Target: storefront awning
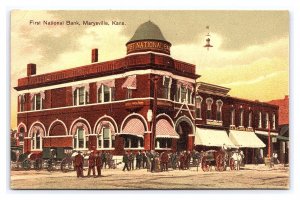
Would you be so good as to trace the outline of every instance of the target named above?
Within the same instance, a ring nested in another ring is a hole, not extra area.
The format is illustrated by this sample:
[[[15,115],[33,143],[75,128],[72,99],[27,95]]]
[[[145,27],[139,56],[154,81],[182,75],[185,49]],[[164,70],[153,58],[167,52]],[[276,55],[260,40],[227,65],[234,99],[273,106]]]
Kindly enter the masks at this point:
[[[260,135],[267,136],[268,136],[268,132],[266,131],[261,131],[255,130],[255,133]],[[278,136],[278,133],[274,132],[270,132],[270,135],[273,136]]]
[[[131,75],[133,76],[128,76],[128,77],[124,83],[123,82],[122,88],[135,89],[137,88],[137,84],[136,75]]]
[[[140,119],[134,118],[133,118],[128,121],[123,129],[119,135],[131,135],[144,138],[144,135],[145,129],[143,123]]]
[[[224,130],[207,129],[203,128],[196,128],[195,143],[195,145],[211,146],[220,147],[225,147],[234,148],[235,146],[231,141],[227,135],[226,131]]]
[[[258,138],[254,132],[246,131],[230,130],[229,137],[230,139],[233,143],[235,145],[242,148],[262,148],[267,146]]]
[[[160,119],[156,124],[156,138],[179,138],[179,136],[174,129],[170,123],[165,119]]]

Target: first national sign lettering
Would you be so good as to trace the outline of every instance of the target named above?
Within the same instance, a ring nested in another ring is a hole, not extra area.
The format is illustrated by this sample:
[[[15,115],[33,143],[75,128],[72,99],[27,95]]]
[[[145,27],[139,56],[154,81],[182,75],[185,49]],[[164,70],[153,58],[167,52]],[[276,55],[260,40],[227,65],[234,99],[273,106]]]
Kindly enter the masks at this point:
[[[169,56],[170,52],[170,46],[172,46],[168,43],[159,41],[138,41],[131,43],[127,44],[127,54],[136,52],[147,51],[153,51],[168,54]]]

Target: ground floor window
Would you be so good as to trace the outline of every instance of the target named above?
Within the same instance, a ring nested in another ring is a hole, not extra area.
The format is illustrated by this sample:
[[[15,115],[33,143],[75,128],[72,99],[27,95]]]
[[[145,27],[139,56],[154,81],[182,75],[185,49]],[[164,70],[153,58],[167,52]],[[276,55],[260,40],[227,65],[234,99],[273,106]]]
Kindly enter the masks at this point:
[[[104,127],[103,129],[102,127],[101,133],[102,134],[98,135],[98,148],[113,148],[115,145],[115,137],[116,136],[112,135],[111,129],[108,127]]]
[[[76,131],[76,134],[74,136],[74,148],[77,149],[84,149],[88,147],[88,141],[86,139],[85,131],[83,127],[78,127]]]
[[[170,138],[157,138],[156,141],[156,148],[171,148],[172,143],[172,139]]]
[[[144,146],[144,142],[142,138],[134,136],[126,136],[125,139],[125,148],[140,148]]]

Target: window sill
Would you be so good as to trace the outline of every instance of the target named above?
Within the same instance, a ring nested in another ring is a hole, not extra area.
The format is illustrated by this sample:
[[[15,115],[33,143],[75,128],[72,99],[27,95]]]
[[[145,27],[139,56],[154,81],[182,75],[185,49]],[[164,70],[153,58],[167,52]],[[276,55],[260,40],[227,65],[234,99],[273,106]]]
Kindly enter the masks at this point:
[[[97,148],[97,150],[115,150],[115,148]]]
[[[125,147],[127,148],[124,148],[124,150],[144,150],[144,147],[137,147],[133,148],[129,147]]]
[[[172,148],[155,148],[155,150],[172,150]]]

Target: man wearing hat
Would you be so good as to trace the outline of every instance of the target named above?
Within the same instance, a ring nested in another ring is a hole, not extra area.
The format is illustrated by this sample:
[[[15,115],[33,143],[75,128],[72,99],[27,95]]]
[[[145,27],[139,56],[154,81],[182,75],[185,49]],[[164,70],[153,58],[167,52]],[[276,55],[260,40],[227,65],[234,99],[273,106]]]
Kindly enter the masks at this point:
[[[96,165],[98,177],[102,176],[101,175],[102,162],[102,158],[101,153],[99,150],[96,155],[97,155],[96,158]]]
[[[77,174],[77,178],[82,177],[83,177],[83,168],[84,158],[81,153],[83,152],[80,151],[76,152],[78,153],[75,157],[74,159],[75,167]]]
[[[96,165],[95,160],[94,152],[93,149],[90,153],[88,160],[89,169],[88,170],[88,175],[86,176],[90,177],[91,170],[93,171],[93,175],[95,178],[95,163]]]

